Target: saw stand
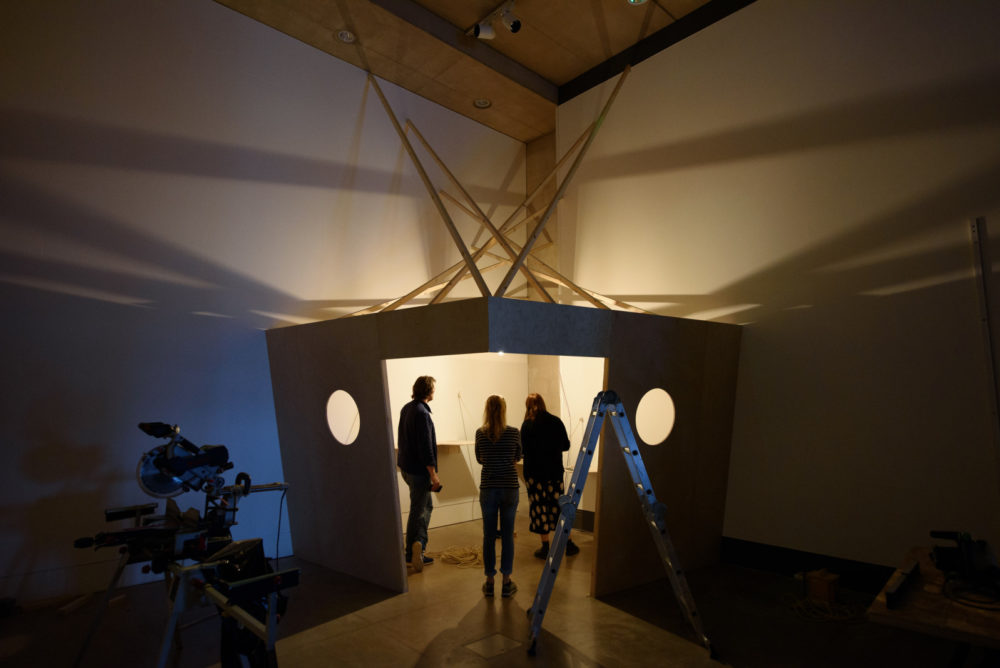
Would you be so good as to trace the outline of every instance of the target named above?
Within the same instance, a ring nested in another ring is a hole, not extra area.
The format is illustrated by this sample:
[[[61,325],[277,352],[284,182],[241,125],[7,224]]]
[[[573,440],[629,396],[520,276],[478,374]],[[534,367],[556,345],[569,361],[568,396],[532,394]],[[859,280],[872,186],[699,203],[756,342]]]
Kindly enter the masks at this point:
[[[614,391],[603,391],[595,398],[567,494],[560,497],[560,517],[532,605],[527,612],[531,622],[528,654],[534,655],[544,615],[562,559],[596,445],[606,414],[610,418],[644,515],[678,601],[701,643],[711,652],[712,648],[703,628],[685,575],[679,564],[674,548],[669,538],[665,521],[665,505],[656,499],[622,403]]]

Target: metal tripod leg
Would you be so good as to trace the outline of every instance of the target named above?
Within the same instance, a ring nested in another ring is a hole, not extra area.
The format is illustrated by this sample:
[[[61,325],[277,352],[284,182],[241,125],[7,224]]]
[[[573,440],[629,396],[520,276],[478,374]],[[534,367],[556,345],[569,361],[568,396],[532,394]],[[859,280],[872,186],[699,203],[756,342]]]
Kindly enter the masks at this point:
[[[711,650],[710,642],[703,629],[699,615],[684,572],[679,565],[679,561],[667,531],[665,519],[665,506],[656,498],[630,425],[621,402],[619,400],[611,410],[611,421],[633,482],[633,486],[642,507],[643,514],[658,550],[676,597],[693,629],[697,633],[699,640],[707,649]]]
[[[123,549],[117,565],[110,582],[98,606],[97,610],[87,634],[81,647],[73,663],[74,668],[80,666],[92,639],[100,624],[103,615],[108,606],[110,600],[117,588],[118,583],[125,567],[129,562],[129,553]]]
[[[591,413],[577,459],[567,494],[559,498],[560,517],[532,605],[527,612],[531,622],[528,653],[534,654],[544,615],[565,550],[569,534],[574,522],[576,510],[579,503],[604,418],[604,410],[600,403],[600,393],[594,400]]]

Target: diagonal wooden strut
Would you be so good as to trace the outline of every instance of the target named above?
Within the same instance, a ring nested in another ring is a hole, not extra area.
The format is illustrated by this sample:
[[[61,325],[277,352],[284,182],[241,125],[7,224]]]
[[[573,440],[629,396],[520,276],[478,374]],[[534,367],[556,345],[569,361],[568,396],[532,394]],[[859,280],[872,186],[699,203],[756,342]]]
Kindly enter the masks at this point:
[[[418,139],[453,185],[457,188],[468,203],[474,208],[475,212],[472,217],[478,219],[488,230],[494,239],[504,250],[510,256],[511,260],[515,259],[517,254],[511,247],[503,235],[492,223],[489,218],[480,208],[458,180],[426,140],[413,122],[407,119],[406,128],[412,130]],[[525,265],[522,272],[529,283],[538,290],[544,300],[550,303],[555,302],[538,280]]]
[[[630,66],[626,66],[601,113],[594,125],[584,145],[580,150],[574,162],[542,217],[528,238],[521,252],[496,290],[495,296],[502,297],[512,282],[520,267],[525,261],[533,246],[558,204],[588,149],[609,112],[610,108],[630,71]]]
[[[369,73],[368,77],[404,147],[414,164],[427,190],[455,243],[466,265],[482,295],[489,296],[489,289],[469,253],[464,241],[461,237],[424,169],[377,82],[374,76]]]
[[[516,226],[513,221],[521,211],[526,209],[527,205],[539,194],[548,181],[556,175],[558,170],[562,165],[584,140],[594,127],[593,123],[576,141],[570,149],[565,153],[551,170],[525,198],[519,206],[509,215],[507,219],[499,228],[502,234]],[[454,287],[463,276],[465,271],[463,266],[452,279],[435,297],[433,303],[441,301]],[[495,240],[491,239],[473,257],[477,260],[493,244]],[[535,212],[528,216],[525,221],[538,216],[542,212]]]
[[[530,258],[542,266],[542,271],[536,271],[536,273],[547,277],[559,284],[571,289],[598,308],[604,309],[608,309],[607,305],[597,299],[587,291],[580,287],[551,267],[536,257],[533,256]],[[462,204],[446,193],[442,195],[452,200],[455,205],[459,207],[471,217],[476,218],[476,214],[467,208]],[[512,241],[508,240],[513,249],[519,251],[520,249],[519,245]]]
[[[466,267],[464,261],[459,261],[427,281],[415,289],[400,297],[366,309],[350,315],[360,315],[372,312],[395,310],[417,296],[442,285],[442,293],[447,285],[454,285],[467,276]],[[490,238],[483,247],[476,250],[473,255],[473,260],[478,261],[496,242]],[[479,270],[483,273],[498,266],[500,262]],[[530,217],[510,227],[511,230],[515,229],[531,218]],[[449,281],[444,278],[449,276],[453,277]]]
[[[611,310],[606,302],[612,303],[620,309],[637,313],[650,313],[648,311],[606,295],[589,290],[580,286],[531,253],[527,260],[537,263],[538,267],[533,268],[533,273],[540,277],[547,278],[555,283],[573,291],[596,307],[606,310]],[[474,213],[448,193],[442,191],[441,196],[448,199],[471,217],[477,217]],[[511,260],[497,257],[501,261],[481,270],[484,273],[502,263],[509,264]],[[516,251],[520,251],[520,246],[515,242],[509,239],[507,240]],[[457,269],[461,263],[454,265],[453,269]],[[531,215],[536,216],[542,213],[539,211]],[[530,216],[519,224],[530,220]]]

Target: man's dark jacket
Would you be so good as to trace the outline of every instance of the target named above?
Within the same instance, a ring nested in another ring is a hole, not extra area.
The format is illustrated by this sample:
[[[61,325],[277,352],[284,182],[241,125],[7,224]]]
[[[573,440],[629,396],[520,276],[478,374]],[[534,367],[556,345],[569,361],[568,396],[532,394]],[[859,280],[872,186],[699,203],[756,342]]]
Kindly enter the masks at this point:
[[[400,413],[397,442],[398,448],[397,465],[404,472],[416,475],[428,475],[427,466],[437,467],[437,449],[436,436],[430,408],[425,401],[414,399],[403,407]]]

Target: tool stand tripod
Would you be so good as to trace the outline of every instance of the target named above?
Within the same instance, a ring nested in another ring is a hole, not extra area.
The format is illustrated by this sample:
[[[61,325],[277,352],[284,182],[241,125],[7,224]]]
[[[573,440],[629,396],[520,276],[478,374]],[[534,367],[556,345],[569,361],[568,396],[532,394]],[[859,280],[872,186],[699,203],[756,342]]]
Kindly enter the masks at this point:
[[[667,531],[665,520],[665,506],[656,499],[623,406],[616,393],[612,391],[605,391],[596,395],[567,494],[560,497],[560,517],[533,603],[527,614],[531,620],[529,654],[534,654],[544,615],[561,562],[597,441],[606,415],[610,415],[613,427],[646,520],[678,601],[701,643],[711,652],[711,645],[705,633],[684,573],[681,568]]]

